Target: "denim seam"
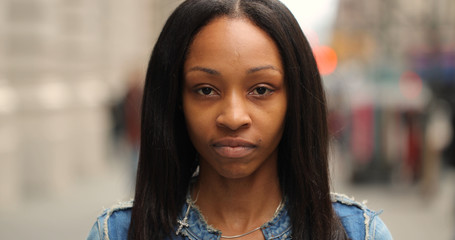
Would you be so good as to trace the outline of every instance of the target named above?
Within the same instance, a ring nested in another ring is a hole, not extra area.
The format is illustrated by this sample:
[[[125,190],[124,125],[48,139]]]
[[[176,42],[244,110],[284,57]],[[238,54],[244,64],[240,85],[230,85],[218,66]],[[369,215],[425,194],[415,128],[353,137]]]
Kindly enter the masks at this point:
[[[365,240],[371,240],[370,236],[369,235],[369,229],[370,217],[368,216],[366,211],[364,209],[364,214],[363,214],[365,218]]]
[[[362,204],[354,200],[355,199],[347,196],[347,195],[336,193],[331,193],[331,196],[332,202],[339,202],[343,204],[356,206],[360,208],[363,212],[365,228],[365,240],[371,240],[369,233],[370,218],[368,214],[367,213],[366,200],[364,200]]]
[[[375,239],[376,227],[376,221],[373,221],[374,216],[372,219],[372,239]]]
[[[98,219],[97,222],[98,231],[99,239],[103,239],[103,232],[101,227],[101,223]]]
[[[371,217],[371,221],[373,225],[373,236],[372,240],[374,240],[376,235],[377,220],[376,222],[375,218],[378,217],[381,213],[382,215],[383,210],[379,210],[381,211],[373,212],[373,216]]]
[[[193,202],[191,198],[187,199],[187,203],[193,208],[197,215],[199,220],[200,221],[202,222],[204,227],[206,227],[208,232],[216,233],[220,233],[220,231],[219,230],[215,228],[207,222],[204,216],[201,212],[198,206]]]
[[[197,235],[192,232],[188,229],[185,229],[180,233],[185,236],[189,239],[191,240],[192,239],[199,239]]]
[[[284,240],[287,236],[287,234],[291,228],[292,227],[289,227],[286,229],[280,234],[276,236],[269,238],[270,240],[275,239],[280,239],[284,234]]]
[[[104,240],[111,240],[109,239],[108,228],[108,221],[110,217],[115,211],[122,210],[129,208],[131,208],[133,204],[133,200],[129,200],[131,201],[124,202],[120,202],[109,209],[106,214],[106,218],[104,220],[104,229],[103,227],[104,235]]]
[[[335,193],[331,192],[333,193],[330,193],[332,202],[339,202],[348,205],[353,205],[358,207],[362,209],[366,209],[366,200],[362,201],[362,203],[361,203],[357,201],[352,197],[350,197],[344,194]]]

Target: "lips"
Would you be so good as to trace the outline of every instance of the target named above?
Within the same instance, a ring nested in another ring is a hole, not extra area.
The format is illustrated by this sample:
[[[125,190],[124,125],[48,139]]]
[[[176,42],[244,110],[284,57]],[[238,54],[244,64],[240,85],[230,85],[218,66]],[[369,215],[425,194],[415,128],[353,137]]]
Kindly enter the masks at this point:
[[[216,153],[222,157],[229,158],[241,158],[246,156],[252,152],[256,147],[256,145],[252,143],[242,139],[230,138],[224,138],[226,139],[222,139],[215,141],[212,145],[212,146]]]

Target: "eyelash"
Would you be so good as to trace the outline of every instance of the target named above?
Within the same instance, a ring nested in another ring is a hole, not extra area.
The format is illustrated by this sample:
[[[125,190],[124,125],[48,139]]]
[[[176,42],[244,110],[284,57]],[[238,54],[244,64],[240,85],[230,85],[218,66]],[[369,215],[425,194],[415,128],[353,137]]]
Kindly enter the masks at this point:
[[[268,87],[264,86],[259,86],[257,87],[256,87],[251,91],[247,94],[250,95],[258,96],[260,97],[267,96],[273,93],[274,91],[274,90]],[[216,90],[214,88],[210,87],[203,87],[196,89],[196,93],[197,93],[203,96],[213,96],[216,94]],[[258,89],[264,90],[266,91],[262,94],[258,93]],[[204,90],[210,90],[210,93],[206,94],[205,95]],[[254,93],[255,92],[257,93]]]
[[[250,95],[263,96],[267,96],[273,93],[275,91],[270,88],[265,86],[257,86],[259,87],[255,87],[249,94]],[[255,94],[253,93],[258,91],[258,89],[264,89],[265,91],[265,93],[261,94],[257,93]]]
[[[196,88],[196,92],[201,95],[204,96],[214,96],[215,89],[214,89],[210,87],[202,87],[197,89]],[[211,90],[210,94],[205,94],[203,91],[206,90]]]

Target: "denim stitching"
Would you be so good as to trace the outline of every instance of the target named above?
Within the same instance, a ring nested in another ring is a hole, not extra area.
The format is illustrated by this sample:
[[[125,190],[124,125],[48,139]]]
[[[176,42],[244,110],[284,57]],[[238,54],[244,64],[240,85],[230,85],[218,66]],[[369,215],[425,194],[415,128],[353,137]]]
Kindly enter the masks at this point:
[[[373,231],[372,232],[372,239],[375,239],[376,227],[376,221],[373,221],[373,217],[372,220],[372,225],[373,223],[372,228]]]
[[[270,240],[275,239],[286,239],[287,235],[291,228],[292,227],[288,227],[288,228],[283,231],[283,232],[276,236],[269,238]]]
[[[129,200],[131,201],[124,202],[120,202],[109,209],[106,214],[106,218],[104,220],[104,229],[103,227],[104,233],[104,240],[111,240],[109,239],[108,230],[108,220],[110,217],[115,211],[122,210],[129,208],[131,208],[133,204],[133,200]]]
[[[203,215],[200,212],[198,207],[194,203],[189,194],[187,194],[186,205],[182,206],[188,210],[185,211],[185,216],[179,216],[185,218],[187,218],[187,224],[188,224],[195,221],[191,221],[192,217],[196,217],[196,222],[201,224],[200,228],[201,227],[207,230],[207,232],[218,235],[221,233],[211,226],[207,224],[206,220],[205,220]],[[183,226],[183,227],[179,233],[193,240],[194,239],[199,239],[199,236],[191,230],[190,225],[185,225],[187,226]]]
[[[359,207],[363,212],[363,215],[365,219],[364,224],[365,222],[365,240],[371,240],[369,233],[370,217],[367,213],[366,200],[363,201],[363,204],[355,201],[354,198],[348,197],[347,195],[336,193],[331,193],[331,196],[332,202],[339,202],[346,205],[351,205]]]
[[[98,228],[99,239],[103,239],[102,233],[103,233],[101,230],[101,224],[99,220],[97,220],[97,224]]]
[[[198,215],[198,220],[202,222],[204,227],[207,228],[208,232],[214,233],[218,233],[221,232],[209,224],[207,222],[205,218],[202,214],[199,208],[193,201],[190,196],[189,194],[187,198],[187,203],[191,205],[191,209],[192,207],[196,213],[197,217]]]
[[[365,210],[364,209],[364,214],[363,214],[365,218],[365,240],[369,240],[370,239],[369,234],[369,228],[370,218],[367,214]]]
[[[379,216],[381,213],[382,215],[383,210],[381,210],[377,212],[373,212],[373,216],[371,218],[371,222],[373,225],[373,235],[371,239],[374,240],[375,238],[376,233],[377,221],[375,221],[375,218]]]
[[[192,232],[188,229],[185,229],[181,231],[181,234],[187,237],[188,239],[193,240],[198,240],[198,237]]]

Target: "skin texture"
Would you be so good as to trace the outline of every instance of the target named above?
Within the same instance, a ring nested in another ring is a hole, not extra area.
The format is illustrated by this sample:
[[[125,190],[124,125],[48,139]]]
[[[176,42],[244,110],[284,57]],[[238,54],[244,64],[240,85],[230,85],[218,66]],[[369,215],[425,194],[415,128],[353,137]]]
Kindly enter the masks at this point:
[[[240,234],[259,226],[270,219],[281,199],[277,169],[277,148],[283,133],[287,102],[282,62],[277,46],[267,34],[248,20],[241,18],[220,17],[213,20],[198,33],[190,47],[184,68],[183,109],[190,138],[199,154],[200,168],[200,175],[196,190],[201,189],[197,204],[210,224],[222,231],[224,235]],[[243,239],[259,239],[263,238],[259,231]]]

